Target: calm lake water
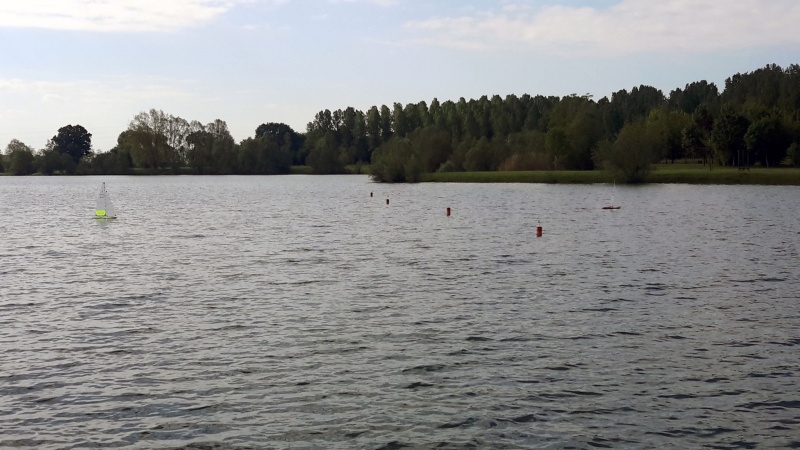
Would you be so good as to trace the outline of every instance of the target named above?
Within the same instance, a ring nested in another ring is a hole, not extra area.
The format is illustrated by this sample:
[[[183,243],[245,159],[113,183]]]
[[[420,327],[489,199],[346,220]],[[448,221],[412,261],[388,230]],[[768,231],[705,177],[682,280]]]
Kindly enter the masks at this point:
[[[610,186],[471,184],[380,185],[363,176],[162,177],[0,177],[0,447],[71,448],[547,448],[800,448],[800,191],[797,187],[657,185],[615,188],[619,211],[600,210],[613,193]],[[120,216],[113,222],[92,219],[99,183],[104,182]]]

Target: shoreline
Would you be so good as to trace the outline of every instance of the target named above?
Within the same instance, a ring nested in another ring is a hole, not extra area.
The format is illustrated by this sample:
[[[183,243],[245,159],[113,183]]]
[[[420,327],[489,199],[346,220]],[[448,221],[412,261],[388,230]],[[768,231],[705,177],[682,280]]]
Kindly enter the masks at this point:
[[[743,170],[732,167],[716,167],[712,169],[698,164],[682,164],[657,164],[644,182],[637,184],[694,184],[717,185],[767,185],[800,186],[800,167],[754,168]],[[572,171],[547,170],[535,171],[446,172],[423,173],[419,182],[426,183],[527,183],[550,184],[626,184],[616,179],[612,173],[602,170]],[[96,174],[66,175],[62,174],[44,175],[37,173],[28,176],[167,176],[199,175],[186,170],[154,169],[138,169],[126,174]],[[347,167],[347,175],[369,175],[369,165]],[[292,166],[290,173],[282,175],[314,175],[308,166]],[[0,173],[0,176],[15,176],[7,173]],[[202,175],[203,176],[224,176],[220,175]]]
[[[688,166],[667,164],[656,167],[642,184],[700,184],[723,185],[777,185],[800,186],[800,168],[753,168],[746,170],[728,167],[715,167],[711,170],[706,166]],[[452,172],[423,174],[421,182],[488,183],[531,183],[554,184],[581,184],[614,183],[615,179],[612,173],[601,170],[589,171],[529,171],[507,172]],[[616,180],[616,184],[625,184]]]

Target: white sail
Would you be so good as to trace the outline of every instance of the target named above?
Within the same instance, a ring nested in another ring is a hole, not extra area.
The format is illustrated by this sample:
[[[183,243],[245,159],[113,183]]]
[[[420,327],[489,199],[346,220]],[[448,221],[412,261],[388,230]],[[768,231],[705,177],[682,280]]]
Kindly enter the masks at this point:
[[[616,187],[615,186],[615,180],[614,183],[611,195],[611,202],[607,205],[602,207],[602,209],[609,210],[616,210],[621,208],[621,206],[615,204],[614,201],[614,195]]]
[[[107,192],[105,188],[105,183],[102,183],[100,191],[98,197],[96,207],[96,218],[115,218],[116,214],[114,206],[109,197]]]

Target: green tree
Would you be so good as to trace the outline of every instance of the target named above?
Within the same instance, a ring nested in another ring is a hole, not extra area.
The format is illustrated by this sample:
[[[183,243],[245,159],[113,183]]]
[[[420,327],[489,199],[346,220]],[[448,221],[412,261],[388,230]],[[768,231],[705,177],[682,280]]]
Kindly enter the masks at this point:
[[[719,101],[719,92],[717,86],[713,83],[709,83],[705,80],[700,81],[687,84],[683,90],[679,88],[672,91],[669,97],[669,104],[671,108],[676,109],[688,114],[694,113],[700,105],[716,105]]]
[[[600,140],[602,133],[602,128],[595,111],[595,107],[593,103],[586,103],[574,117],[567,127],[568,138],[570,142],[570,147],[571,151],[566,157],[566,166],[571,169],[584,170],[588,170],[593,169],[592,152]]]
[[[626,124],[634,122],[647,117],[652,109],[659,107],[666,101],[662,92],[651,86],[642,85],[632,89],[630,93],[623,89],[623,90],[613,93],[604,120],[609,134],[614,135]]]
[[[128,148],[135,166],[153,168],[171,167],[175,171],[186,163],[188,148],[187,138],[195,130],[195,126],[180,117],[169,115],[160,110],[152,109],[148,112],[141,112],[134,117],[124,135],[119,136],[125,141],[124,146]]]
[[[217,167],[215,167],[213,152],[215,137],[213,133],[207,131],[201,124],[199,128],[192,131],[187,138],[187,161],[190,167],[194,169],[195,173],[201,174],[212,173],[218,173]]]
[[[464,167],[465,171],[490,171],[495,169],[495,155],[494,150],[489,140],[485,138],[482,138],[465,154]]]
[[[382,105],[380,111],[380,121],[381,137],[381,141],[385,143],[392,137],[393,133],[393,118],[392,114],[390,110],[387,105]]]
[[[686,155],[693,157],[702,157],[703,164],[710,164],[712,160],[711,156],[712,152],[711,133],[714,122],[714,118],[707,109],[701,104],[692,115],[691,119],[681,132],[681,145]]]
[[[421,114],[422,114],[419,104],[409,103],[405,105],[403,111],[403,115],[405,119],[405,126],[407,130],[407,134],[411,133],[422,126],[422,122],[423,118]],[[425,107],[425,112],[427,112],[427,107]]]
[[[669,160],[673,163],[684,156],[683,136],[683,132],[690,123],[690,117],[681,111],[671,110],[665,105],[653,110],[647,120],[647,126],[651,128],[656,138],[657,152],[660,158]]]
[[[793,140],[779,117],[769,116],[765,116],[751,123],[743,137],[748,156],[752,157],[753,161],[759,161],[764,167],[777,166],[787,155],[787,149]],[[749,157],[746,163],[749,167],[750,162]]]
[[[303,151],[304,136],[296,132],[288,124],[269,122],[260,125],[255,129],[255,138],[264,138],[277,145],[283,151],[289,151],[292,157],[292,164],[301,165],[305,163],[305,155]]]
[[[441,104],[441,112],[437,121],[437,126],[450,132],[452,137],[453,137],[454,143],[463,141],[464,136],[463,125],[463,121],[459,115],[457,105],[449,100]]]
[[[746,105],[761,105],[766,108],[790,106],[784,103],[784,100],[793,100],[794,95],[790,91],[797,92],[797,86],[787,89],[786,83],[797,80],[791,80],[791,71],[785,72],[781,67],[774,64],[770,64],[753,72],[742,74],[738,73],[725,80],[725,89],[721,96],[721,101],[726,104],[730,104],[739,107]]]
[[[424,127],[429,127],[433,125],[433,119],[430,111],[426,102],[422,101],[416,105],[417,111],[417,117],[419,121],[417,127],[417,128]],[[436,102],[437,106],[438,108],[438,102]],[[436,101],[435,97],[433,101]],[[434,103],[432,100],[432,106]]]
[[[627,183],[637,183],[644,182],[649,174],[655,151],[656,145],[652,130],[649,130],[645,122],[640,120],[636,122],[625,125],[620,132],[616,140],[612,143],[604,140],[595,152],[596,163],[610,172],[617,178]]]
[[[711,134],[712,141],[717,159],[722,165],[735,165],[742,167],[744,163],[748,158],[747,149],[744,138],[750,124],[747,118],[740,114],[735,107],[729,105],[724,108],[721,116],[715,121]]]
[[[77,164],[83,156],[92,154],[91,134],[82,125],[68,125],[59,129],[57,134],[52,139],[54,149],[59,153],[69,155],[73,160]]]
[[[366,131],[370,153],[380,146],[383,141],[382,139],[381,126],[381,114],[376,106],[372,106],[368,111],[366,117]]]
[[[385,143],[375,150],[373,156],[370,175],[373,180],[381,182],[397,183],[402,182],[418,182],[422,172],[422,163],[415,151],[409,138],[393,138],[389,142]]]
[[[554,168],[582,170],[593,168],[592,151],[602,137],[602,123],[598,116],[596,104],[587,96],[572,95],[562,99],[553,108],[548,132],[547,149]]]
[[[430,122],[427,126],[434,125],[441,129],[445,129],[444,115],[442,113],[442,106],[438,99],[434,97],[429,107],[428,112],[430,118]]]
[[[238,148],[233,138],[229,135],[215,135],[212,146],[212,158],[214,162],[216,173],[221,174],[232,174],[239,173],[238,160]]]
[[[311,166],[313,172],[317,174],[333,174],[345,172],[345,167],[340,158],[340,152],[334,131],[327,131],[321,138],[313,140],[314,146],[310,151],[307,160],[308,165]]]
[[[789,157],[793,166],[800,166],[800,146],[797,142],[793,142],[789,147],[787,151]]]
[[[410,141],[414,150],[414,154],[418,156],[424,172],[435,172],[449,159],[453,152],[451,135],[446,131],[434,126],[424,127],[417,129],[410,137]]]
[[[6,152],[9,162],[8,167],[8,171],[14,175],[29,175],[35,172],[33,149],[20,141],[16,139],[12,139],[6,147]]]
[[[491,100],[489,113],[490,115],[489,120],[493,138],[496,139],[504,139],[513,131],[514,121],[511,101],[508,96],[504,102],[499,95],[494,95]]]
[[[130,154],[122,150],[115,146],[109,152],[96,153],[89,159],[82,160],[78,168],[78,173],[95,174],[127,175],[131,173],[132,163]]]
[[[547,157],[545,139],[545,134],[539,131],[524,131],[512,134],[507,138],[509,155],[501,164],[499,169],[512,171],[517,170],[545,170],[551,167]]]
[[[123,146],[129,148],[135,166],[149,168],[159,168],[164,166],[169,159],[166,151],[167,139],[165,134],[166,122],[166,115],[161,111],[151,109],[149,113],[143,112],[136,115],[125,132],[118,137],[118,145],[120,145],[120,139],[124,140]]]
[[[34,165],[39,173],[46,175],[51,175],[57,172],[62,172],[73,175],[76,171],[77,165],[69,154],[65,153],[60,153],[50,142],[47,149],[42,150],[40,154],[34,157]],[[81,159],[82,163],[86,158]]]
[[[166,162],[173,171],[177,173],[180,168],[186,165],[187,143],[186,139],[191,131],[189,122],[180,117],[168,115],[166,120],[164,133],[165,139],[165,150]]]
[[[351,147],[352,145],[352,152],[355,156],[354,161],[368,163],[371,161],[371,149],[369,146],[369,139],[367,134],[366,121],[366,117],[363,112],[356,109],[353,122],[353,127],[351,131],[353,137]]]
[[[392,117],[393,125],[393,129],[394,135],[400,137],[404,137],[411,132],[411,125],[406,115],[402,104],[398,103],[394,103],[393,108],[393,113]]]
[[[291,162],[291,156],[290,149],[280,145],[273,140],[261,137],[256,139],[252,138],[247,138],[239,144],[239,173],[248,174],[285,174],[290,172]]]
[[[557,170],[565,168],[565,159],[572,151],[566,132],[562,127],[553,127],[548,130],[545,137],[545,145],[547,156],[552,168]]]

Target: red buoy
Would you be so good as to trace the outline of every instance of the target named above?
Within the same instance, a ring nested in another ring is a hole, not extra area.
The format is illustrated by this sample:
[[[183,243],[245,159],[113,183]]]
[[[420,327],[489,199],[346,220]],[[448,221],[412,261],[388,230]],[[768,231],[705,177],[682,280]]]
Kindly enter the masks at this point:
[[[542,236],[542,232],[543,230],[541,226],[537,226],[536,229],[536,237],[540,237]]]
[[[451,209],[452,208],[448,207],[446,209],[446,216],[449,217],[450,217],[451,213]]]

